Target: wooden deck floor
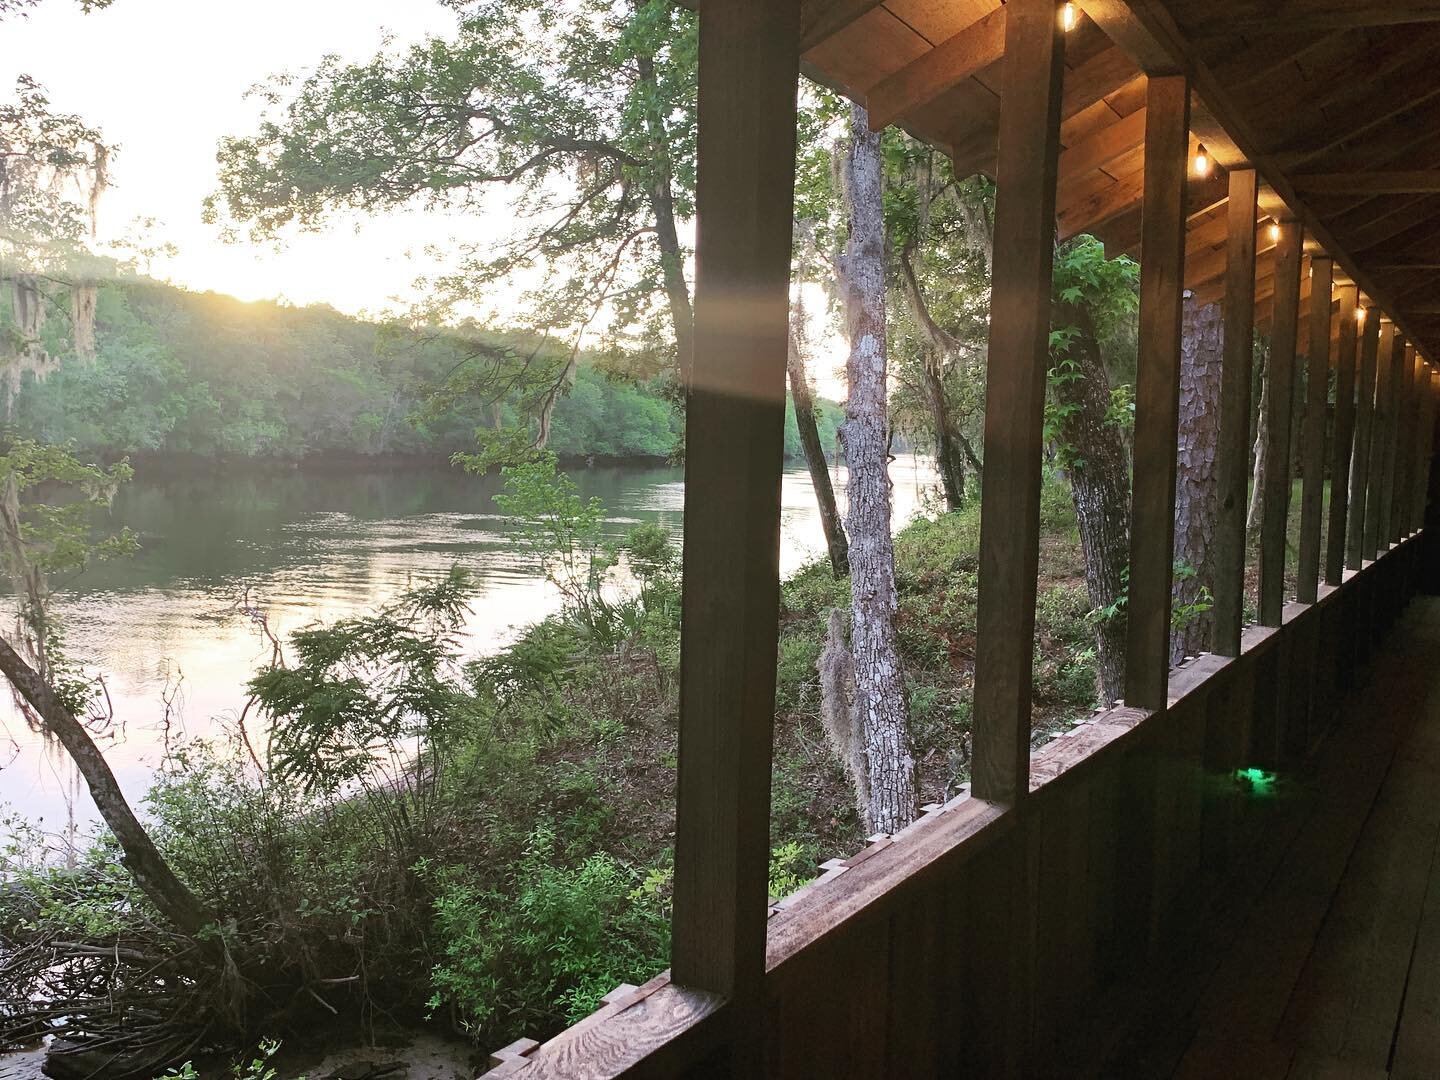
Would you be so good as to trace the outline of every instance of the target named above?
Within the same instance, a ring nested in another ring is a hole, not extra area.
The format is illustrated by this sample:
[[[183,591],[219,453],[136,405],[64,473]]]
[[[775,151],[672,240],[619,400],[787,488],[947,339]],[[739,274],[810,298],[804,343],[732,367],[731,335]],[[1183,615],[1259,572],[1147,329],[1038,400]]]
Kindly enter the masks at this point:
[[[1151,983],[1150,1002],[1101,1075],[1117,1078],[1368,1078],[1440,1078],[1440,730],[1440,599],[1422,597],[1413,604],[1342,713],[1342,718],[1303,776],[1279,778],[1269,806],[1253,816],[1247,857],[1222,892],[1224,910],[1212,910],[1203,918],[1200,948],[1173,963]]]

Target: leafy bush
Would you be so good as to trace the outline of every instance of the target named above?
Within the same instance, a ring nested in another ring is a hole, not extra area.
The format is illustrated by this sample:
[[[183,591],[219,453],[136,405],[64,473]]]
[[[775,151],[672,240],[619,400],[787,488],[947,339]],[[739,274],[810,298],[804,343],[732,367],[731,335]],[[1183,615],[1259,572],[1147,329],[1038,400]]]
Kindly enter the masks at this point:
[[[511,1030],[550,1030],[588,1016],[603,996],[620,983],[644,981],[666,966],[669,950],[668,875],[660,872],[642,876],[603,851],[587,855],[574,865],[560,865],[555,829],[542,826],[532,834],[527,852],[502,889],[487,886],[465,870],[447,867],[436,872],[435,929],[441,959],[432,972],[431,1009],[448,1007],[465,1030],[483,1036]]]

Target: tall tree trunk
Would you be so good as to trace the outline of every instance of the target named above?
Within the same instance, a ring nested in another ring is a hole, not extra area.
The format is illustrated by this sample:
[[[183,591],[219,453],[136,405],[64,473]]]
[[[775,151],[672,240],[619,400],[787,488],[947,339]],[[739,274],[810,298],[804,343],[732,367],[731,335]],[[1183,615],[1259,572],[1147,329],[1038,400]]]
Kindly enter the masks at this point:
[[[141,890],[183,935],[193,938],[215,920],[199,900],[175,874],[133,812],[109,766],[91,736],[40,675],[30,667],[8,642],[0,637],[0,670],[64,747],[85,780],[98,811],[121,847],[124,863]]]
[[[803,352],[805,317],[803,301],[797,298],[792,307],[787,364],[787,371],[801,445],[814,490],[833,574],[839,580],[849,573],[848,542],[838,509],[825,455],[818,431],[813,397],[809,383]]]
[[[1261,382],[1258,416],[1255,423],[1256,436],[1252,451],[1253,463],[1252,488],[1247,511],[1246,529],[1247,535],[1255,533],[1260,527],[1263,503],[1263,489],[1268,462],[1267,458],[1269,402],[1271,391],[1270,366],[1268,348],[1262,357],[1260,376]]]
[[[1214,588],[1214,537],[1219,508],[1216,469],[1223,335],[1223,314],[1218,304],[1198,305],[1188,295],[1184,302],[1180,382],[1175,521],[1175,561],[1180,570],[1175,579],[1173,601],[1177,610],[1205,605]],[[1213,617],[1208,609],[1183,618],[1171,636],[1171,663],[1209,649]]]
[[[1054,305],[1053,326],[1075,328],[1067,357],[1075,368],[1052,382],[1061,417],[1060,436],[1071,454],[1069,477],[1086,569],[1086,583],[1092,609],[1103,614],[1094,621],[1099,696],[1106,707],[1124,696],[1126,629],[1125,606],[1117,603],[1124,594],[1129,551],[1130,488],[1127,451],[1119,427],[1106,421],[1110,403],[1110,390],[1089,306],[1083,303],[1058,302]]]
[[[685,256],[678,237],[673,189],[673,175],[668,133],[658,107],[660,99],[653,58],[642,53],[636,57],[640,79],[651,91],[647,96],[646,125],[651,151],[651,181],[648,197],[656,225],[656,237],[661,257],[662,279],[677,345],[677,362],[682,386],[689,386],[693,356],[694,323],[690,293],[684,270]]]
[[[929,342],[923,366],[924,389],[935,439],[936,460],[949,511],[962,508],[965,500],[965,457],[945,394],[943,377],[946,357],[959,351],[960,344],[934,321],[918,281],[913,262],[915,245],[913,241],[903,248],[900,260],[905,294],[914,320]]]
[[[852,649],[855,667],[855,699],[860,719],[869,784],[870,828],[892,834],[912,822],[918,809],[914,760],[909,731],[907,700],[895,626],[897,599],[891,526],[891,489],[888,473],[888,448],[885,241],[880,140],[869,128],[864,108],[851,106],[851,140],[843,166],[845,203],[849,221],[849,239],[837,266],[849,337],[847,417],[843,431],[849,476],[848,493],[852,600]]]

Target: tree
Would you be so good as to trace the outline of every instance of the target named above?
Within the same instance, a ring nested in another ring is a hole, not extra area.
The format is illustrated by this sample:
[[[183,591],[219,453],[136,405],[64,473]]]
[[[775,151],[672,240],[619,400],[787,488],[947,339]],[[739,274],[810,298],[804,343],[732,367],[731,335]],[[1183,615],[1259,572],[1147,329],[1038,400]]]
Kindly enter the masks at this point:
[[[31,722],[61,743],[84,779],[97,808],[123,852],[124,863],[142,891],[175,928],[193,940],[214,919],[200,901],[175,874],[135,814],[81,716],[95,702],[97,689],[78,675],[61,655],[48,614],[51,574],[76,574],[92,562],[132,550],[133,540],[126,531],[95,543],[90,538],[90,515],[95,507],[108,504],[118,486],[130,477],[128,464],[105,467],[82,464],[65,448],[17,442],[0,459],[0,543],[6,568],[23,605],[14,635],[0,637],[0,670],[10,683]],[[66,498],[57,504],[34,502],[36,489]]]
[[[849,339],[847,416],[843,435],[849,475],[848,494],[852,594],[851,651],[854,661],[854,692],[868,773],[870,829],[893,834],[910,823],[918,811],[915,766],[910,736],[905,684],[895,625],[897,602],[891,522],[891,488],[888,473],[887,355],[884,197],[880,137],[870,131],[864,107],[851,106],[849,138],[841,160],[848,238],[836,268]]]
[[[1272,391],[1270,372],[1270,347],[1268,339],[1257,339],[1255,345],[1257,355],[1260,389],[1254,425],[1256,433],[1252,451],[1253,469],[1251,495],[1247,509],[1246,528],[1247,534],[1254,534],[1261,526],[1264,482],[1268,463],[1268,439],[1270,395]]]
[[[88,248],[94,237],[98,202],[108,183],[108,161],[112,151],[99,132],[76,115],[53,111],[43,87],[26,75],[17,77],[15,100],[0,105],[0,290],[9,289],[13,322],[0,327],[0,390],[7,416],[27,371],[43,377],[57,364],[42,335],[51,309],[69,307],[71,335],[66,348],[93,359],[97,279],[103,263]],[[83,203],[70,196],[74,188],[84,192]]]
[[[1211,614],[1215,570],[1214,536],[1219,510],[1216,464],[1219,431],[1220,379],[1223,356],[1223,317],[1219,304],[1198,305],[1190,295],[1184,301],[1181,357],[1175,517],[1175,574],[1172,599],[1174,618],[1171,639],[1171,664],[1209,648],[1213,618]]]
[[[457,267],[433,282],[435,299],[418,317],[428,326],[480,301],[486,288],[539,265],[547,274],[512,317],[533,332],[541,345],[500,357],[480,351],[475,360],[496,370],[468,380],[467,389],[497,402],[523,386],[538,446],[546,442],[555,403],[573,383],[579,347],[598,322],[612,347],[633,331],[682,383],[691,350],[691,306],[678,223],[693,213],[696,36],[694,15],[663,0],[445,0],[463,16],[454,39],[430,39],[398,55],[383,53],[360,65],[328,57],[303,81],[278,117],[267,117],[254,136],[226,138],[219,147],[220,189],[207,204],[212,219],[249,223],[252,236],[272,237],[288,225],[314,229],[337,210],[379,211],[410,204],[479,210],[487,190],[505,190],[515,228],[496,245],[462,247]],[[292,92],[293,80],[280,77],[264,93],[273,108]],[[570,343],[564,350],[544,347],[556,335]]]
[[[958,182],[946,160],[936,163],[934,151],[899,132],[887,135],[887,225],[898,253],[900,331],[892,333],[900,392],[894,411],[907,430],[932,442],[948,510],[957,510],[966,502],[966,469],[978,476],[982,466],[965,431],[966,421],[978,410],[988,297],[993,188],[979,177]]]
[[[816,256],[813,223],[802,223],[797,229],[800,250],[798,288],[792,301],[787,360],[787,372],[799,440],[816,496],[818,509],[833,575],[840,580],[849,574],[848,542],[838,509],[826,459],[817,426],[814,397],[807,370],[805,352],[808,341],[808,317],[803,291]]]
[[[1057,249],[1053,275],[1054,304],[1052,313],[1050,395],[1047,424],[1060,464],[1068,475],[1086,569],[1086,581],[1094,624],[1099,692],[1103,705],[1111,705],[1124,694],[1130,502],[1129,463],[1122,432],[1131,421],[1129,394],[1112,392],[1100,344],[1118,323],[1137,309],[1137,265],[1127,258],[1107,260],[1102,245],[1092,237],[1080,236]]]

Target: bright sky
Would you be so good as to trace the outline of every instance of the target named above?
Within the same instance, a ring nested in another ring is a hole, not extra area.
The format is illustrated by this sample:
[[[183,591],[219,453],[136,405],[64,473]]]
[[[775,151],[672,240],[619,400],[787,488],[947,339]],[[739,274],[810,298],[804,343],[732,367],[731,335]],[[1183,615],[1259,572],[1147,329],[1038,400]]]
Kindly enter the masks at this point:
[[[47,0],[26,17],[0,23],[0,97],[10,97],[16,74],[28,73],[46,87],[55,108],[79,114],[119,147],[100,212],[101,240],[134,234],[136,219],[154,218],[157,227],[144,234],[150,243],[171,242],[178,250],[174,257],[159,257],[147,268],[152,275],[192,289],[227,293],[247,300],[277,298],[299,305],[324,302],[350,314],[378,313],[412,298],[415,277],[437,267],[423,252],[428,244],[445,249],[452,239],[486,240],[508,224],[499,192],[490,216],[440,214],[420,210],[377,217],[336,218],[322,233],[292,233],[278,246],[222,242],[217,228],[201,222],[202,200],[215,189],[215,150],[221,136],[253,132],[263,105],[245,92],[275,73],[306,71],[328,52],[357,61],[372,56],[390,35],[393,49],[455,28],[455,15],[435,0],[248,0],[244,5],[216,0],[118,0],[108,9],[84,16],[75,0]],[[843,398],[844,345],[824,315],[824,295],[814,286],[807,288],[814,352],[810,365],[822,395]]]
[[[28,73],[45,85],[56,108],[79,113],[121,148],[113,162],[114,183],[101,205],[101,234],[123,235],[137,217],[152,217],[160,223],[152,237],[175,243],[179,255],[152,263],[151,273],[194,289],[210,289],[249,299],[281,297],[297,305],[323,301],[350,313],[384,308],[389,297],[406,295],[416,274],[427,267],[422,248],[457,235],[476,237],[483,226],[475,221],[417,212],[340,223],[321,234],[291,236],[279,251],[221,242],[217,229],[201,222],[201,200],[215,188],[215,148],[220,136],[252,132],[262,104],[245,98],[246,90],[276,72],[304,70],[330,51],[358,61],[375,53],[387,31],[398,46],[454,28],[454,14],[433,0],[248,0],[243,5],[210,0],[117,0],[112,8],[86,16],[72,0],[48,0],[27,17],[0,24],[0,94],[9,97],[16,73]]]

